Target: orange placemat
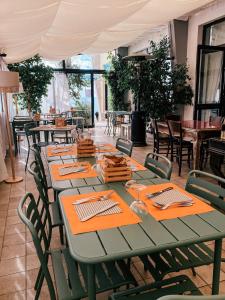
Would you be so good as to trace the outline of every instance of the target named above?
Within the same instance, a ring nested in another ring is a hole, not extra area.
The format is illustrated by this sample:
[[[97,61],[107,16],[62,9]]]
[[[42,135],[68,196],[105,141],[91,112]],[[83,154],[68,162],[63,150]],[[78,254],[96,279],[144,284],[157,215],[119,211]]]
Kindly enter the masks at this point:
[[[60,156],[75,155],[76,157],[77,153],[77,149],[76,145],[69,146],[69,145],[67,146],[63,146],[62,149],[70,149],[69,151],[65,152],[60,152],[56,153],[52,152],[53,150],[60,149],[59,145],[58,147],[54,146],[48,146],[47,151],[47,156],[49,157],[56,156]]]
[[[98,175],[94,169],[93,171],[91,164],[88,162],[77,162],[75,163],[66,163],[62,165],[63,164],[57,164],[51,165],[51,172],[54,180],[66,180],[82,178],[95,177],[99,176]],[[62,167],[66,167],[66,166],[71,167],[76,166],[74,167],[85,166],[87,169],[87,171],[85,172],[72,173],[67,175],[60,175],[59,173],[59,169]]]
[[[139,171],[146,170],[146,168],[135,160],[129,157],[125,157],[126,161],[127,159],[128,166],[131,165],[135,168],[135,171]]]
[[[107,190],[108,191],[104,191],[78,195],[62,196],[61,199],[64,209],[67,218],[70,225],[71,231],[74,234],[78,234],[82,233],[108,229],[116,227],[123,226],[131,224],[136,224],[141,222],[141,220],[129,207],[115,191],[109,198],[114,201],[119,203],[119,207],[121,208],[122,212],[117,214],[101,216],[96,216],[89,220],[84,222],[81,222],[78,217],[73,204],[72,203],[79,199],[85,198],[98,195],[106,195],[111,191]]]
[[[209,212],[215,209],[213,209],[213,208],[195,196],[187,192],[183,189],[172,183],[163,183],[165,184],[154,185],[148,186],[143,190],[139,192],[139,199],[145,202],[148,208],[149,213],[158,221],[163,220],[172,219],[185,216]],[[171,206],[164,210],[162,210],[156,207],[152,204],[152,200],[147,198],[145,194],[153,193],[161,190],[168,187],[172,187],[176,189],[186,195],[187,195],[193,199],[194,203],[192,206],[186,207],[181,207]],[[131,188],[127,189],[131,195],[137,199],[138,195],[137,191]]]
[[[119,152],[119,150],[111,144],[106,144],[102,143],[104,144],[96,144],[96,151],[97,153],[112,152]],[[102,147],[99,147],[100,146]]]

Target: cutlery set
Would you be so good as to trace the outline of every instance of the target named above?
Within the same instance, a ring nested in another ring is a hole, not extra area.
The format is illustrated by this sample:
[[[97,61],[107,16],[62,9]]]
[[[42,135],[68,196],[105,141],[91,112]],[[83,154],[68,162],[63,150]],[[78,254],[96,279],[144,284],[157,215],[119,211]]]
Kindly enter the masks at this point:
[[[108,194],[99,196],[93,196],[82,199],[74,202],[73,205],[75,205],[75,207],[81,222],[84,222],[92,218],[110,210],[115,207],[119,208],[118,209],[114,211],[111,212],[113,213],[117,213],[121,212],[121,210],[118,205],[119,203],[111,200],[110,197],[114,192],[115,191],[110,191]],[[101,201],[105,201],[103,205],[101,205],[97,204]],[[95,201],[96,202],[91,202],[91,201]],[[87,211],[87,213],[84,212]]]

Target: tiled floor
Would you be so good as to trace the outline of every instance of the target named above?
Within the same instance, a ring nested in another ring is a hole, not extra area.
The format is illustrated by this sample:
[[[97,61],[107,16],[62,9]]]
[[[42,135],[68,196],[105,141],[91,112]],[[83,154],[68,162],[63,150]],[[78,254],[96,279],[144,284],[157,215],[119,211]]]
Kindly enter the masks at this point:
[[[0,300],[23,299],[34,299],[34,292],[33,287],[38,270],[39,262],[35,254],[34,248],[29,234],[17,216],[16,208],[20,199],[27,191],[35,193],[35,185],[32,178],[29,174],[24,172],[26,152],[23,148],[25,144],[21,143],[21,151],[16,160],[16,170],[18,175],[23,176],[24,181],[18,184],[10,185],[4,183],[0,183],[0,253],[1,257],[0,264]],[[192,276],[191,270],[183,272],[191,277],[196,283],[204,294],[210,294],[211,288],[212,268],[207,266],[197,268],[197,277]],[[151,276],[143,270],[143,266],[137,258],[134,258],[132,268],[136,278],[140,284],[147,282],[151,282]],[[134,148],[133,155],[139,162],[143,163],[145,156],[152,149],[151,145],[143,148]],[[186,166],[183,170],[182,177],[177,177],[177,168],[174,164],[174,171],[172,177],[172,181],[180,186],[184,185],[188,170]],[[108,137],[103,134],[103,128],[100,127],[95,130],[95,140],[107,142],[106,141],[115,143],[112,137]],[[225,294],[225,264],[222,266],[220,292]],[[52,248],[60,246],[57,230],[53,235]],[[40,299],[49,299],[47,285],[43,286]],[[108,292],[97,296],[97,299],[107,299]],[[225,255],[225,243],[224,245],[224,257]]]

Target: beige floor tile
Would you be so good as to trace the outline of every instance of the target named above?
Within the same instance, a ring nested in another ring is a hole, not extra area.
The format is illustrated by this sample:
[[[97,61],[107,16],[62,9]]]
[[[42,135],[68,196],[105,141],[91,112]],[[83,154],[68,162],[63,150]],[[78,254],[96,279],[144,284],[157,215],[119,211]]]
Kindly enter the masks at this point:
[[[16,257],[25,256],[25,244],[18,244],[20,245],[16,245],[6,246],[2,248],[2,253],[1,258],[2,260],[7,259],[15,258]]]
[[[220,294],[224,294],[225,296],[225,281],[221,281],[220,284]],[[224,297],[224,299],[225,299],[225,298]]]
[[[19,272],[21,273],[10,274],[12,275],[2,276],[0,279],[0,295],[3,295],[8,293],[12,293],[25,290],[25,272]]]
[[[25,271],[25,257],[23,256],[24,257],[19,257],[11,259],[5,260],[1,260],[0,265],[0,276],[9,275],[14,273],[23,272]]]
[[[27,243],[26,244],[26,255],[29,255],[37,253],[36,252],[33,242],[32,241]]]
[[[4,240],[3,245],[6,246],[16,245],[20,244],[24,244],[26,242],[25,233],[26,232],[19,232],[18,234],[14,234],[6,235],[4,236]]]
[[[211,265],[207,266],[203,266],[196,268],[197,274],[203,279],[208,283],[206,284],[211,284],[212,282],[213,266]],[[221,271],[220,278],[221,281],[225,280],[225,273]]]
[[[10,225],[6,226],[5,233],[7,235],[13,234],[17,234],[25,232],[25,225],[23,224],[13,224],[15,225]]]
[[[199,287],[200,292],[204,295],[211,295],[212,291],[211,292],[211,287],[209,286],[205,286],[200,288]]]
[[[9,210],[8,211],[8,216],[17,216],[18,214],[17,213],[17,209],[11,209]]]
[[[50,300],[50,297],[49,292],[47,286],[43,286],[41,290],[40,297],[39,295],[39,300]],[[28,289],[26,292],[26,298],[27,296],[26,300],[33,300],[35,296],[36,292],[34,289]]]
[[[6,226],[18,224],[22,223],[21,218],[20,220],[19,216],[15,215],[17,216],[8,216],[6,220]]]
[[[25,290],[23,291],[18,292],[14,293],[11,293],[3,295],[0,296],[0,300],[26,300],[26,292]]]
[[[32,269],[39,268],[40,264],[38,257],[37,258],[36,252],[35,254],[27,255],[26,258],[26,270],[30,270]]]

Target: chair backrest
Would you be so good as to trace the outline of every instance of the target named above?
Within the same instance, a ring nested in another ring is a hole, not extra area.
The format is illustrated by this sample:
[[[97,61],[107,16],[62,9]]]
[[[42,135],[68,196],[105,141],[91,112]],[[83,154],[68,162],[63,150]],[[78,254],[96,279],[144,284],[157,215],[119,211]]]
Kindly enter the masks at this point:
[[[144,166],[151,171],[161,178],[170,180],[169,179],[171,178],[172,170],[172,164],[170,160],[164,156],[161,155],[156,153],[148,153],[145,159],[145,161]],[[160,157],[160,161],[158,160]]]
[[[40,202],[38,206],[32,193],[27,193],[20,202],[17,210],[19,216],[22,221],[28,228],[31,234],[32,238],[36,251],[39,260],[41,265],[41,270],[40,268],[42,274],[46,280],[50,291],[51,299],[56,299],[55,294],[54,286],[52,280],[48,267],[49,251],[52,234],[52,230],[51,217],[48,209],[46,209],[45,204]]]
[[[35,142],[36,144],[36,137],[38,134],[38,132],[34,132],[29,130],[38,126],[37,125],[36,122],[31,122],[26,124],[25,123],[24,127],[26,138],[27,138],[28,146],[30,146],[30,141],[29,137],[31,136],[34,144]]]
[[[33,161],[28,168],[28,172],[32,175],[33,175],[34,180],[36,184],[37,189],[39,193],[40,197],[42,200],[46,205],[47,208],[49,204],[48,192],[47,185],[46,187],[45,182],[42,173],[38,164],[36,161]]]
[[[225,295],[212,295],[208,296],[202,295],[203,296],[181,295],[172,295],[168,296],[164,296],[157,299],[158,300],[223,300],[225,299]]]
[[[133,155],[132,154],[133,147],[133,143],[132,141],[120,138],[118,138],[116,144],[116,148],[120,151],[128,155],[129,156]]]
[[[168,126],[170,135],[174,138],[180,139],[182,141],[183,136],[182,131],[182,126],[180,121],[178,121],[168,120]]]
[[[225,179],[214,175],[209,173],[204,172],[197,170],[193,170],[189,173],[185,188],[188,192],[192,193],[208,201],[214,206],[224,211],[225,211],[225,188],[224,188],[220,186],[221,184],[225,185]],[[199,177],[204,177],[204,179],[203,179]],[[205,180],[206,177],[209,180]],[[218,183],[214,183],[215,180]]]
[[[34,157],[36,162],[39,167],[39,171],[41,174],[43,182],[46,188],[47,189],[48,189],[48,185],[47,181],[46,176],[44,165],[41,157],[41,151],[40,147],[36,144],[33,144],[31,148],[32,153],[33,151]]]
[[[153,136],[154,140],[155,140],[157,141],[159,137],[158,127],[157,120],[152,118],[150,119],[151,121],[151,125],[153,132]]]

